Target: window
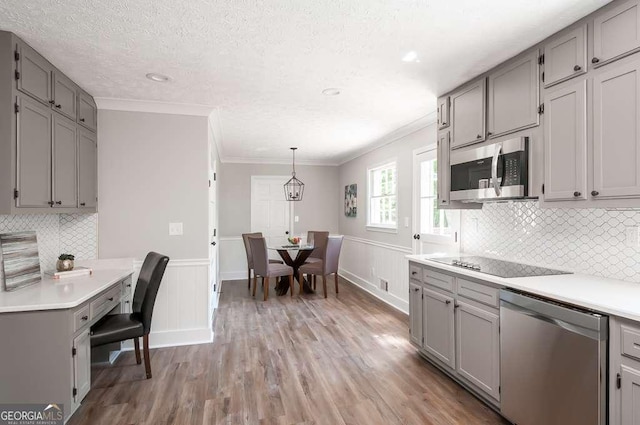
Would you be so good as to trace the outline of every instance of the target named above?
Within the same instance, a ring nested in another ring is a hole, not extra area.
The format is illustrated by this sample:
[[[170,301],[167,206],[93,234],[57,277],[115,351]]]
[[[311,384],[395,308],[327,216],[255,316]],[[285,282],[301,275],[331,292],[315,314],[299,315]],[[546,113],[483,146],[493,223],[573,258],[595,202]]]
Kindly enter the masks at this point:
[[[438,206],[438,180],[436,150],[430,150],[417,155],[418,174],[417,189],[419,219],[418,223],[419,227],[418,231],[422,236],[421,241],[432,243],[453,243],[456,239],[453,234],[458,230],[459,222],[459,211],[453,210],[441,210]]]
[[[375,228],[390,229],[394,230],[397,229],[397,183],[396,162],[391,162],[368,170],[368,194],[369,198],[368,207],[368,226]]]

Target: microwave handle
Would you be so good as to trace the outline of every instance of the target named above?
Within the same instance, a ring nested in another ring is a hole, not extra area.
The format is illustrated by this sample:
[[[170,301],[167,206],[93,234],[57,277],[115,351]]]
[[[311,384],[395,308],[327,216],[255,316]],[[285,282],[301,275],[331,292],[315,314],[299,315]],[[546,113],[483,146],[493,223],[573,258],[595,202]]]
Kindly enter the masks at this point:
[[[500,143],[495,145],[495,150],[492,161],[492,176],[493,186],[497,197],[501,195],[501,191],[500,184],[498,180],[497,172],[498,168],[498,161],[500,154],[502,151],[502,144]]]

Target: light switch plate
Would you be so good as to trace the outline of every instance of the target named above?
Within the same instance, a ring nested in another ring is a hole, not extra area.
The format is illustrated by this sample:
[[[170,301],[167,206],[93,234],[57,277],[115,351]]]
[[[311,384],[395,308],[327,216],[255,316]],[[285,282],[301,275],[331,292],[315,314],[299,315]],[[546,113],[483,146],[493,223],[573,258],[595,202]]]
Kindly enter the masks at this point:
[[[294,216],[294,222],[297,223],[299,222],[299,216],[295,215],[297,216]]]
[[[183,223],[169,223],[169,235],[172,236],[179,236],[183,235]]]

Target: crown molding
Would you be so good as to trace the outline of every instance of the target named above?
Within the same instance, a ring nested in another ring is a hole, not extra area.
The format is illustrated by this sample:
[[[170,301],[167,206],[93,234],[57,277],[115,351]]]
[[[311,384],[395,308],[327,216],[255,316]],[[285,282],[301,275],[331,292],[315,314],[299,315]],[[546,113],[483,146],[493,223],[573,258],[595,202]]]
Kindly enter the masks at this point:
[[[209,117],[216,109],[214,106],[195,104],[173,103],[167,102],[125,99],[98,97],[95,99],[98,109],[103,110],[107,110],[156,113],[180,115],[201,116]]]
[[[436,123],[437,117],[436,111],[434,111],[417,119],[383,136],[376,141],[368,145],[338,159],[337,161],[337,165],[342,165],[366,154],[389,144]]]
[[[257,158],[235,157],[226,156],[220,158],[220,162],[227,164],[252,164],[275,165],[292,165],[292,159]],[[296,165],[315,166],[338,166],[339,164],[334,161],[312,160],[301,160],[296,158]]]

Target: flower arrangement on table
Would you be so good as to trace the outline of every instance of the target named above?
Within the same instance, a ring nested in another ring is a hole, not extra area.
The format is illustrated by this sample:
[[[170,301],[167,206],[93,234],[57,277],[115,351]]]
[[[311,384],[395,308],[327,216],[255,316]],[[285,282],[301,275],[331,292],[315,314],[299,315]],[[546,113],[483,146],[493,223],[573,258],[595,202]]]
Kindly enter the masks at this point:
[[[292,245],[299,245],[301,241],[301,238],[299,237],[289,237],[288,240]]]

